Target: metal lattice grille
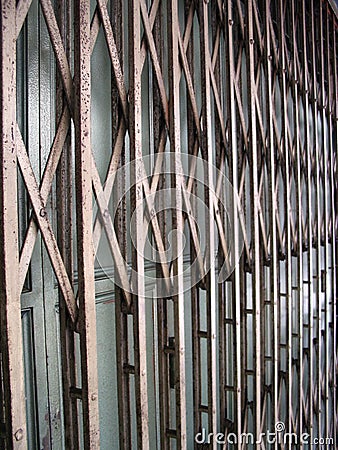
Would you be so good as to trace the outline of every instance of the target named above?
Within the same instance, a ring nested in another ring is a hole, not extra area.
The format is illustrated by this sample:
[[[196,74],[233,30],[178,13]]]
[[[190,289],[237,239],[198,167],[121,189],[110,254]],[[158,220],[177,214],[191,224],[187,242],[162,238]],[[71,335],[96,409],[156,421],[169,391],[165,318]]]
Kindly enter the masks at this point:
[[[337,448],[337,346],[336,339],[337,259],[337,15],[330,1],[287,0],[181,0],[92,0],[2,0],[1,5],[1,369],[1,448],[101,448],[118,448],[218,448],[217,432],[230,448],[301,448],[292,441],[307,432],[309,444],[326,437],[331,448]],[[28,376],[27,333],[21,338],[20,296],[43,284],[44,305],[48,303],[47,286],[52,275],[58,288],[56,303],[58,318],[57,352],[61,355],[59,414],[61,437],[54,437],[51,398],[46,415],[50,434],[43,438],[34,421],[42,404],[32,407],[27,399],[32,382],[36,391],[41,380]],[[277,435],[292,434],[290,441],[252,443],[269,430]],[[40,235],[43,241],[40,282],[33,262]],[[49,259],[54,275],[46,269]]]

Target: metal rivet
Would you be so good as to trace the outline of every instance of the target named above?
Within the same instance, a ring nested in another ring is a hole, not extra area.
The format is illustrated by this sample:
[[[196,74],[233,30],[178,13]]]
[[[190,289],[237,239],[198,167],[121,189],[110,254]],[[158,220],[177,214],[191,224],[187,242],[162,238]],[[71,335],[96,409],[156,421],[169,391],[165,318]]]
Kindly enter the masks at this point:
[[[233,24],[233,20],[231,19],[229,19],[229,25],[232,26]]]
[[[271,54],[270,56],[269,54],[268,59],[271,61],[273,59]]]
[[[41,217],[45,217],[47,214],[46,209],[45,208],[41,208],[39,213]]]
[[[91,397],[92,402],[93,401],[96,401],[97,400],[97,396],[94,392]]]
[[[254,44],[254,39],[251,38],[249,42],[250,42],[251,45]]]
[[[23,439],[23,435],[24,435],[23,431],[21,428],[17,430],[14,435],[17,442],[18,441],[19,441]]]

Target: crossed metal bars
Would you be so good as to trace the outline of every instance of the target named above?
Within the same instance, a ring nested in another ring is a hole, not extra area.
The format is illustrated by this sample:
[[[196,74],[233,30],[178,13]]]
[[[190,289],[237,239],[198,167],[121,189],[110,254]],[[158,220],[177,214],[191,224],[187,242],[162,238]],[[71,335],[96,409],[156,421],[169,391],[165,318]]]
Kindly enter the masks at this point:
[[[127,150],[132,158],[139,158],[132,206],[138,213],[134,233],[140,246],[145,222],[138,206],[145,196],[150,213],[152,195],[162,186],[161,159],[168,140],[178,159],[173,159],[173,186],[182,185],[178,163],[182,145],[180,86],[183,79],[187,100],[187,132],[188,152],[227,170],[245,212],[245,223],[235,222],[235,250],[238,246],[239,230],[244,234],[244,253],[232,276],[218,287],[213,262],[200,284],[191,289],[194,404],[194,433],[200,432],[206,418],[209,432],[262,432],[282,419],[290,432],[308,431],[312,440],[317,435],[337,436],[336,389],[336,244],[337,222],[335,207],[337,196],[337,94],[336,15],[329,2],[272,0],[239,2],[153,1],[149,9],[145,0],[128,0],[128,18],[124,17],[122,0],[113,2],[110,14],[105,1],[99,0],[91,23],[87,0],[74,1],[74,80],[71,74],[69,1],[58,1],[55,10],[50,0],[40,0],[58,68],[57,130],[41,182],[37,181],[15,117],[15,44],[32,2],[1,2],[1,107],[2,143],[1,150],[2,266],[1,335],[5,437],[7,448],[26,448],[20,307],[19,297],[29,266],[37,234],[40,230],[60,287],[65,448],[80,447],[76,400],[82,400],[84,448],[99,448],[99,426],[97,390],[94,258],[104,228],[122,288],[116,287],[116,314],[120,447],[131,448],[131,377],[135,377],[138,447],[149,448],[149,426],[145,305],[143,280],[144,261],[136,251],[133,255],[133,267],[141,276],[136,280],[138,296],[132,296],[124,260],[126,252],[125,213],[122,205],[115,224],[107,211],[117,168],[124,163]],[[158,324],[160,440],[162,449],[170,448],[172,438],[181,449],[194,445],[187,438],[185,342],[186,338],[184,298],[181,294],[158,302],[156,311]],[[104,31],[112,69],[113,148],[105,180],[102,186],[91,147],[90,116],[90,61],[100,26]],[[155,169],[150,182],[142,176],[141,118],[143,99],[141,76],[147,57],[151,63],[153,82],[149,82],[154,109],[153,146]],[[66,225],[71,216],[69,189],[71,181],[69,132],[71,119],[75,125],[77,236],[79,282],[78,295],[74,295],[72,259],[68,249],[72,231]],[[224,226],[210,189],[204,196],[210,212],[205,225],[210,256],[218,237],[220,263],[228,253]],[[19,258],[16,189],[17,165],[21,171],[33,210]],[[67,200],[60,203],[58,239],[54,233],[45,208],[57,170],[62,164],[66,175],[57,174],[58,183]],[[188,202],[193,188],[193,166],[182,197],[178,189],[173,227],[183,231],[182,201]],[[165,224],[155,216],[151,221],[152,233],[160,254],[165,248]],[[82,389],[76,387],[74,333],[80,333]],[[126,21],[129,35],[129,88],[125,84],[125,71],[123,34]],[[200,245],[194,221],[187,215],[192,245],[191,256],[200,255]],[[135,363],[130,365],[128,316],[132,316]],[[170,356],[175,355],[175,404],[171,403]],[[99,200],[99,216],[92,233],[92,194]],[[174,274],[183,289],[182,257],[174,263]],[[174,306],[174,335],[167,328],[169,302]],[[202,374],[204,363],[208,369],[206,402],[203,398]],[[163,259],[156,269],[169,281],[169,268]],[[207,313],[206,329],[202,329],[200,311],[204,302]],[[205,174],[211,186],[219,186],[211,171]],[[164,45],[168,47],[168,76],[166,75]],[[321,299],[322,286],[332,286],[325,294],[324,305]],[[183,243],[178,236],[173,244],[179,251]],[[125,135],[129,133],[130,149],[125,146]],[[195,60],[199,60],[200,74],[196,74]],[[162,29],[166,19],[167,43]],[[204,269],[203,260],[198,261],[201,274]],[[182,34],[182,4],[185,28]],[[206,356],[201,350],[206,342]]]

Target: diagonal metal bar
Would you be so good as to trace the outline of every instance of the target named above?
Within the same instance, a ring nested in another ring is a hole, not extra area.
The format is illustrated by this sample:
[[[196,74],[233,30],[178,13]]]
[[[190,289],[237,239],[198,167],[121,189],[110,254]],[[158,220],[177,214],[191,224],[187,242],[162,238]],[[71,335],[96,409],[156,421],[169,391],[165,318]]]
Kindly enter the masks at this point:
[[[44,202],[46,202],[50,189],[62,148],[69,126],[69,114],[67,105],[64,106],[61,117],[53,144],[44,173],[41,186],[41,196]],[[29,224],[21,254],[20,261],[20,280],[21,286],[23,286],[29,265],[37,232],[36,225],[31,217]],[[57,25],[53,20],[49,18],[49,14],[51,6],[50,2],[46,2],[45,7],[45,12],[48,18],[52,21],[50,26],[52,30],[51,35],[56,34],[56,40],[61,39]],[[96,25],[95,14],[91,31],[91,40],[92,50],[98,33],[98,29]],[[70,95],[72,88],[66,74],[65,79],[64,86],[68,86],[68,101],[71,101],[71,96]],[[20,10],[27,12],[29,8],[29,2],[24,2],[18,4],[17,8],[20,7]],[[60,57],[63,61],[65,57],[62,53],[62,50],[56,49],[60,52]],[[24,15],[24,12],[20,12],[20,15]],[[53,10],[50,14],[54,15]]]
[[[32,168],[20,131],[17,126],[16,132],[17,146],[17,152],[18,160],[22,175],[28,192],[38,225],[42,235],[57,278],[68,308],[69,313],[74,323],[76,322],[78,310],[76,304],[73,290],[68,276],[66,272],[62,258],[49,220],[45,209],[46,205],[37,184]]]
[[[184,72],[186,77],[188,88],[193,109],[198,136],[200,136],[200,131],[196,100],[194,95],[192,82],[186,58],[182,40],[178,25],[177,33],[181,58]],[[200,255],[199,244],[194,222],[189,214],[188,219],[197,255]],[[153,62],[156,65],[157,60],[154,47],[153,39],[150,32],[150,27],[145,24],[145,27],[149,44],[151,48]],[[162,247],[161,242],[156,236],[159,236],[156,221],[152,220],[154,227],[154,232],[156,240],[158,243],[158,248],[160,252]],[[142,1],[141,4],[141,9],[144,22],[148,23],[145,5],[142,6]],[[167,103],[163,86],[161,90],[163,107],[167,106]],[[200,273],[204,273],[202,262],[199,256]],[[185,202],[189,208],[189,201],[187,196],[185,195]],[[149,192],[148,187],[144,184],[145,192]],[[223,135],[225,140],[225,134],[224,123],[223,126]],[[155,73],[160,69],[157,67],[157,71],[155,67]],[[221,239],[224,245],[225,239]],[[210,55],[208,51],[209,59],[210,61]],[[226,248],[224,253],[227,254]],[[183,188],[183,193],[186,191]],[[211,66],[210,69],[212,71]],[[158,75],[157,78],[159,80]]]
[[[63,112],[48,159],[41,182],[40,193],[42,200],[46,205],[53,181],[53,180],[63,147],[68,131],[70,123],[70,119],[67,107]],[[22,290],[23,287],[31,258],[38,231],[35,219],[33,215],[31,215],[24,240],[20,255],[19,278],[19,285]],[[18,128],[16,133],[19,133]]]
[[[16,11],[16,39],[18,39],[18,37],[22,28],[28,13],[30,7],[32,2],[32,0],[20,0],[17,2]]]
[[[124,120],[121,120],[119,126],[116,139],[115,144],[110,161],[106,176],[106,180],[103,187],[98,173],[94,168],[94,180],[93,182],[96,196],[103,196],[107,203],[111,195],[115,179],[115,175],[117,170],[118,169],[123,148],[126,129]],[[96,254],[98,248],[101,232],[102,227],[101,222],[97,215],[94,222],[93,236],[94,252]],[[106,209],[102,209],[102,213],[104,213]],[[95,167],[97,167],[94,160]]]
[[[97,0],[98,8],[100,12],[103,27],[105,34],[108,47],[113,68],[118,91],[122,106],[125,122],[128,123],[128,112],[127,97],[122,70],[119,59],[119,55],[117,49],[113,32],[109,18],[107,10],[106,3],[104,0]]]
[[[68,61],[64,48],[63,43],[58,25],[56,19],[54,11],[51,0],[40,0],[40,2],[46,23],[49,32],[57,63],[60,72],[64,87],[68,103],[70,110],[72,109],[72,105],[73,85],[72,78]]]
[[[188,62],[186,57],[186,53],[179,28],[179,24],[177,24],[177,32],[179,47],[182,63],[182,65],[187,84],[188,91],[191,104],[193,112],[193,115],[197,132],[198,140],[201,141],[201,136],[199,116],[197,106],[196,99],[194,91],[193,82],[188,65]]]
[[[99,209],[101,223],[104,227],[112,254],[113,255],[117,270],[117,274],[123,287],[124,293],[129,306],[131,303],[131,297],[130,292],[131,292],[125,260],[122,256],[119,244],[116,235],[113,223],[109,212],[108,203],[104,193],[96,166],[92,155],[92,181]],[[97,237],[93,245],[95,245],[93,254],[95,255],[97,251],[99,240]]]
[[[146,38],[148,43],[148,48],[150,53],[159,90],[163,108],[163,112],[165,121],[168,128],[169,122],[169,111],[167,99],[162,73],[158,59],[154,39],[151,30],[151,26],[149,22],[149,16],[148,18],[147,8],[144,0],[140,0],[141,15],[142,17],[145,33]]]
[[[112,238],[111,247],[114,251],[115,259],[120,262],[116,265],[120,271],[120,278],[126,287],[125,292],[128,299],[128,303],[130,303],[129,288],[127,288],[127,280],[126,273],[123,267],[121,256],[115,241],[114,243],[114,231],[109,224],[109,218],[107,218],[106,225],[108,227],[107,232]],[[114,178],[110,167],[108,171],[106,179],[109,184],[105,186],[104,191],[100,191],[99,182],[99,178],[95,176],[96,193],[102,192],[99,197],[107,196],[105,197],[110,199]],[[113,35],[105,6],[103,2],[99,2],[99,6],[103,21],[108,42]],[[164,250],[163,244],[158,232],[158,224],[157,219],[155,216],[151,221],[155,236],[156,242],[161,255],[164,257],[164,252],[160,249]],[[147,18],[145,18],[147,25],[148,34],[151,35],[150,29],[152,28],[154,20],[154,10],[156,13],[156,2],[153,4],[150,21],[153,23],[149,23]],[[163,272],[167,283],[167,287],[169,290],[169,269],[164,259],[162,263]],[[95,248],[97,248],[100,236],[100,232],[98,226],[97,220],[94,237]],[[114,64],[113,58],[114,58],[116,54],[114,44],[108,44],[110,48],[112,63]],[[122,74],[120,68],[118,67],[115,72],[116,78],[120,79]],[[142,182],[146,191],[149,192],[149,188],[146,177]],[[145,59],[145,52],[141,53],[141,66],[143,66]],[[106,207],[105,211],[101,211],[101,216],[106,218],[108,210]],[[119,161],[115,154],[110,163]],[[149,209],[151,211],[152,206],[149,202],[149,197],[146,197]],[[163,130],[161,142],[163,142],[163,149],[164,147],[164,136],[165,130]],[[162,83],[162,99],[165,94],[163,82]],[[120,90],[118,91],[124,92],[124,88],[120,86]],[[154,46],[154,44],[150,37],[148,39]],[[95,168],[95,163],[93,159],[93,165]],[[127,106],[124,107],[125,111],[127,110]],[[156,55],[154,61],[157,61]],[[166,95],[164,100],[166,103]],[[144,11],[144,16],[147,14]],[[125,98],[122,95],[122,100]],[[164,104],[164,108],[166,108],[165,103]],[[142,48],[144,47],[144,42]]]

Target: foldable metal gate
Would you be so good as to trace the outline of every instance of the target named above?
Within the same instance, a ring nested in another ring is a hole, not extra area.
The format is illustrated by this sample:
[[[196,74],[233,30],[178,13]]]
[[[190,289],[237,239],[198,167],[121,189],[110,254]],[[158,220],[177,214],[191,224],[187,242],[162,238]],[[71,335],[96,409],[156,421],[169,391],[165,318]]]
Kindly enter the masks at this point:
[[[181,0],[92,0],[1,0],[1,7],[1,318],[1,448],[145,448],[304,448],[337,448],[337,309],[337,10],[330,1],[304,0]]]

